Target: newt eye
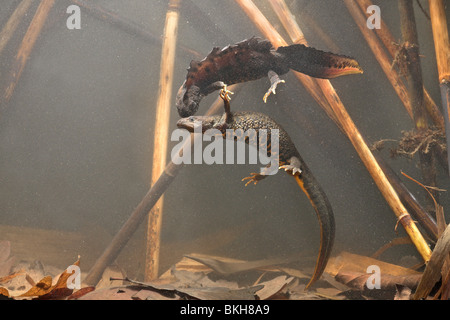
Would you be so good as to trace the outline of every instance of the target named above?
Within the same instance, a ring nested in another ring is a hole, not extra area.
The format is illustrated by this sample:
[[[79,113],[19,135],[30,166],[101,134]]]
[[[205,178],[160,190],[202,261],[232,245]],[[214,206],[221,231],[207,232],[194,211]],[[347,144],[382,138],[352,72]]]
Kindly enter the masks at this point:
[[[195,122],[195,118],[192,116],[190,116],[188,120],[191,122]]]

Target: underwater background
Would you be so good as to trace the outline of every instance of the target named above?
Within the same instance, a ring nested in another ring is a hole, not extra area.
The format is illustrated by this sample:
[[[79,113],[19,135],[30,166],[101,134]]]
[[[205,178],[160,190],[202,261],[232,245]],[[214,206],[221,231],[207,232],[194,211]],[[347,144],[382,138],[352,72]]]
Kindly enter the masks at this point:
[[[31,228],[81,235],[71,249],[56,259],[44,247],[34,258],[61,267],[71,264],[79,253],[87,271],[150,188],[155,112],[158,93],[161,47],[167,1],[119,0],[96,0],[95,4],[107,9],[152,35],[153,39],[135,34],[81,10],[81,29],[70,30],[66,26],[68,1],[57,1],[38,39],[12,96],[8,102],[0,105],[0,225],[21,227],[25,235]],[[306,265],[313,266],[319,245],[319,227],[312,207],[293,179],[282,171],[255,185],[245,187],[242,178],[259,169],[260,165],[202,165],[185,165],[165,193],[160,272],[164,272],[185,254],[202,253],[248,260],[297,255],[304,256]],[[392,239],[406,234],[401,226],[395,231],[397,220],[347,138],[291,73],[281,76],[286,82],[263,104],[262,97],[269,86],[267,78],[245,83],[231,99],[232,111],[257,111],[269,115],[284,127],[330,200],[336,218],[336,237],[333,255],[343,250],[369,256]],[[342,1],[320,0],[285,1],[299,23],[311,47],[354,57],[364,69],[364,74],[336,78],[331,81],[357,127],[369,144],[384,139],[400,140],[403,132],[414,128],[414,124],[373,55]],[[170,133],[176,128],[175,94],[186,77],[186,71],[192,59],[203,59],[215,46],[222,47],[255,36],[263,36],[233,0],[194,1],[198,11],[181,9],[178,32],[170,122]],[[441,104],[433,40],[430,23],[414,2],[424,85],[437,104]],[[142,278],[146,238],[144,222],[117,260],[132,278]],[[12,60],[33,15],[29,13],[0,56],[0,88],[6,88]],[[398,175],[402,171],[420,181],[422,176],[416,159],[390,158],[390,141],[379,153]],[[397,1],[378,0],[382,17],[397,40],[401,39]],[[421,260],[412,244],[392,248],[382,256],[387,261],[397,261],[402,257],[413,256]],[[284,37],[289,39],[267,1],[257,1],[258,6]],[[3,0],[0,9],[0,25],[4,25],[18,4],[16,0]],[[425,207],[428,202],[427,195],[420,186],[403,177],[403,181]],[[447,191],[450,187],[449,174],[437,165],[437,186]],[[219,95],[213,93],[203,99],[198,114],[203,114]],[[440,203],[446,209],[450,204],[449,192],[440,192]],[[52,232],[41,236],[50,244]],[[193,49],[199,56],[180,47]],[[31,13],[39,2],[33,1]],[[177,142],[169,142],[169,151]]]

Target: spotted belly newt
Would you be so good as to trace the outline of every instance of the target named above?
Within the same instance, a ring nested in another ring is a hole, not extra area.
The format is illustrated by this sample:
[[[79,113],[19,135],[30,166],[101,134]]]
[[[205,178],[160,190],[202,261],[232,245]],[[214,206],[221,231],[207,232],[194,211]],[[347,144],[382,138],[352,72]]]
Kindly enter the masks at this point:
[[[270,129],[279,129],[279,153],[278,157],[279,161],[279,168],[285,170],[288,174],[294,178],[308,199],[315,211],[319,222],[320,230],[320,248],[315,268],[312,276],[306,288],[309,288],[312,284],[318,280],[324,271],[331,253],[334,241],[335,233],[335,223],[333,211],[329,201],[325,193],[306,164],[303,160],[291,139],[285,130],[271,118],[265,114],[253,112],[229,112],[225,115],[209,116],[191,116],[179,119],[177,123],[178,127],[186,129],[191,132],[194,132],[194,126],[201,124],[203,133],[209,129],[218,129],[225,137],[229,138],[231,136],[225,134],[227,129],[246,131],[250,129],[258,130],[265,129],[268,131],[267,141],[271,141],[270,136]],[[247,186],[250,182],[255,184],[267,176],[260,173],[252,173],[251,176],[243,179]],[[269,144],[266,149],[271,152]],[[229,106],[224,109],[229,111]],[[227,120],[224,122],[224,116]]]

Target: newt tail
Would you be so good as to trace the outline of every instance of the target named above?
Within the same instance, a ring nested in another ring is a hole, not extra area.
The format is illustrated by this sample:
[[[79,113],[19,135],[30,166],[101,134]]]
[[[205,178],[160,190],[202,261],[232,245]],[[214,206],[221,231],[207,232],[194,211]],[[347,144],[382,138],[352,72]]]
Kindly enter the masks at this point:
[[[271,149],[271,129],[278,129],[279,145],[278,152],[278,160],[279,168],[284,170],[295,178],[297,183],[308,198],[317,215],[320,227],[320,248],[316,264],[313,275],[306,287],[306,289],[318,280],[324,271],[331,253],[334,242],[335,232],[335,224],[333,210],[325,193],[302,158],[286,131],[272,119],[266,115],[254,112],[228,112],[221,116],[192,116],[180,119],[177,123],[178,127],[184,128],[193,133],[195,126],[202,124],[202,133],[209,129],[216,129],[220,131],[224,137],[231,138],[232,136],[226,134],[227,129],[243,132],[253,129],[259,134],[259,130],[263,129],[267,130],[267,148],[268,154],[274,155],[276,150]],[[255,184],[267,176],[262,173],[252,173],[250,177],[241,180],[246,181],[246,185],[253,182]],[[243,141],[249,142],[249,138]],[[226,106],[227,101],[224,98]]]
[[[326,195],[309,170],[305,170],[305,166],[303,166],[302,174],[293,176],[302,190],[307,196],[316,213],[319,222],[320,230],[320,245],[319,254],[317,258],[315,269],[312,277],[306,287],[307,290],[323,273],[326,267],[334,243],[335,231],[335,225],[333,212]]]

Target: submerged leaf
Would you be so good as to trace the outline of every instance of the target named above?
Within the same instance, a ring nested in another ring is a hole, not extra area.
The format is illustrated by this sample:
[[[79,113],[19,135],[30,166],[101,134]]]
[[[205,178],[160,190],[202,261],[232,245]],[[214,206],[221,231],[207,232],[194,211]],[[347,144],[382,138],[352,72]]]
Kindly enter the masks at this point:
[[[380,277],[380,290],[395,290],[397,285],[402,285],[412,289],[416,288],[420,280],[421,276],[420,274],[416,275],[397,276],[388,274],[382,273]],[[372,290],[367,287],[367,283],[372,274],[362,273],[357,273],[343,272],[336,275],[335,279],[353,289],[364,291],[365,290]]]
[[[443,265],[450,252],[450,226],[449,224],[438,240],[430,258],[429,262],[427,264],[422,277],[415,293],[413,297],[414,300],[426,298],[433,288],[436,283],[440,278]]]
[[[271,298],[282,291],[285,287],[294,281],[294,277],[279,276],[269,281],[268,281],[260,283],[263,287],[262,289],[257,291],[256,293],[260,300],[266,300]]]
[[[411,293],[411,289],[407,287],[401,285],[397,285],[396,288],[396,293],[394,299],[395,300],[410,300]]]
[[[64,298],[73,293],[73,289],[68,288],[68,284],[69,278],[74,274],[71,272],[69,273],[67,268],[59,277],[55,285],[52,286],[52,276],[46,276],[40,280],[37,284],[33,285],[28,291],[18,296],[21,297],[33,297],[39,299],[59,299]],[[79,266],[79,260],[73,264],[76,266]]]
[[[38,296],[39,299],[57,299],[64,298],[72,294],[73,291],[74,290],[68,287],[69,279],[71,277],[74,275],[74,272],[69,272],[67,268],[59,277],[56,284],[52,287],[50,291],[45,294],[41,295]],[[72,265],[79,267],[80,260],[78,260]]]
[[[338,256],[331,258],[329,262],[325,271],[329,274],[333,276],[337,275],[340,272],[353,272],[363,274],[367,274],[368,267],[373,266],[378,266],[383,274],[387,274],[395,276],[418,275],[422,273],[416,271],[412,269],[403,267],[389,263],[376,259],[370,257],[354,254],[347,252],[341,252]]]
[[[9,292],[6,288],[0,287],[0,295],[2,295],[6,297],[9,297]]]
[[[26,292],[20,295],[19,297],[31,297],[38,296],[38,297],[46,294],[51,291],[52,285],[52,278],[51,276],[47,276],[43,278],[35,285]]]
[[[67,299],[70,300],[74,299],[78,299],[87,294],[88,293],[92,292],[92,291],[96,290],[96,288],[91,286],[89,287],[85,287],[78,290],[70,295]]]
[[[133,300],[133,296],[134,296],[142,290],[142,286],[120,286],[118,287],[106,287],[96,290],[87,293],[76,299],[80,300]]]
[[[335,280],[344,285],[352,292],[359,292],[361,298],[392,299],[395,297],[397,285],[401,285],[412,289],[416,288],[421,278],[422,274],[414,270],[385,262],[372,258],[344,252],[332,259],[328,265],[326,271],[330,276],[334,276]],[[342,288],[338,288],[344,292],[347,292]]]
[[[292,258],[285,258],[265,259],[253,261],[248,261],[238,260],[227,258],[196,254],[193,254],[184,256],[201,263],[209,267],[215,271],[222,274],[229,274],[239,272],[246,271],[259,268],[268,267],[280,264],[284,264],[293,260]]]
[[[7,276],[1,277],[0,280],[0,284],[3,283],[5,283],[11,280],[16,277],[24,274],[24,272],[20,271],[13,273]]]

